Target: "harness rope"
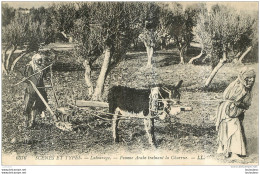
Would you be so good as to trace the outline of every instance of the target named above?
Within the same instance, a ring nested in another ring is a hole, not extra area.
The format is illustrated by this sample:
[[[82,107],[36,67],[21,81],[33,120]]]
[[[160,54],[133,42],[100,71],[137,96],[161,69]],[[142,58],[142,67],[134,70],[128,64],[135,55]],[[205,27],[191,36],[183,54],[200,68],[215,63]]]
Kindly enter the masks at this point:
[[[175,101],[172,99],[164,99],[159,89],[159,87],[154,87],[156,88],[152,88],[151,91],[149,98],[150,98],[149,103],[149,115],[157,117],[159,117],[158,107],[159,105],[159,101],[162,101],[163,105],[163,110],[160,110],[160,116],[163,112],[164,113],[168,116],[169,116],[169,110],[168,112],[165,110],[168,110],[168,106],[164,106],[166,105],[164,101]],[[162,87],[160,88],[169,94],[169,98],[171,98],[172,94],[172,93],[169,89],[165,87]],[[155,89],[157,93],[153,93],[154,90],[155,92]],[[159,96],[163,99],[158,99],[160,98],[157,96]]]
[[[101,114],[105,114],[102,116],[107,116],[108,118],[109,115],[121,117],[126,117],[122,119],[130,118],[134,118],[147,119],[155,118],[157,117],[149,116],[142,116],[144,117],[136,116],[128,116],[116,114],[109,113],[100,111],[94,111]],[[91,115],[97,116],[97,117],[102,119],[111,121],[111,119],[103,118],[94,114]],[[85,109],[83,108],[79,108],[83,110]],[[121,119],[123,118],[119,118],[117,119]]]

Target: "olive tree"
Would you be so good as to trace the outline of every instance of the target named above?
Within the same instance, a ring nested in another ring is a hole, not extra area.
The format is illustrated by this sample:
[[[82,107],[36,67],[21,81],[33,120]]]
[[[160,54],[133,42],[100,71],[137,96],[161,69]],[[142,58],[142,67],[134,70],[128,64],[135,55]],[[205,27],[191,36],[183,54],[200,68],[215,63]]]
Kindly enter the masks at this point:
[[[45,44],[47,44],[55,42],[55,32],[57,32],[56,28],[55,21],[53,17],[54,11],[54,7],[50,6],[52,7],[46,8],[42,7],[38,8],[31,8],[30,11],[31,21],[37,23],[38,23],[44,27],[43,33],[45,38],[44,39]]]
[[[194,28],[193,27],[194,41],[200,44],[201,51],[199,55],[196,56],[191,58],[188,63],[191,64],[193,64],[196,59],[200,59],[203,55],[204,57],[205,55],[206,59],[210,57],[212,53],[212,39],[209,32],[208,33],[209,21],[208,11],[206,10],[202,11],[197,15],[196,21],[196,24]]]
[[[74,23],[77,18],[77,11],[75,3],[69,2],[63,2],[59,3],[53,3],[53,4],[48,10],[48,11],[50,14],[52,23],[52,27],[56,34],[59,33],[63,34],[64,37],[67,38],[67,35],[70,34],[72,29],[74,25]]]
[[[251,31],[254,21],[250,20],[250,21],[243,15],[239,12],[234,9],[224,6],[216,5],[212,7],[209,13],[201,13],[198,17],[197,25],[195,28],[194,32],[199,41],[207,55],[210,58],[212,67],[212,71],[205,83],[205,87],[208,87],[218,71],[228,60],[228,54],[231,49],[242,40],[246,33]]]
[[[252,48],[258,47],[258,23],[257,16],[253,15],[246,14],[244,11],[243,13],[241,13],[239,17],[238,17],[241,22],[236,28],[237,31],[240,36],[236,38],[234,42],[229,46],[231,47],[230,49],[234,52],[235,56],[233,61],[241,65],[243,60],[250,51],[254,49]]]
[[[79,18],[76,20],[75,25],[73,29],[73,35],[76,41],[76,46],[75,48],[77,56],[82,60],[85,67],[85,81],[88,87],[88,92],[92,99],[93,100],[101,100],[105,81],[108,74],[123,58],[130,44],[132,33],[133,28],[135,20],[133,11],[134,11],[135,7],[132,3],[122,2],[89,2],[87,3],[78,3],[79,8],[78,13]],[[92,66],[97,59],[101,59],[103,61],[101,67],[98,78],[95,84],[91,78]]]
[[[2,53],[2,72],[6,74],[7,74],[13,71],[15,66],[17,62],[27,54],[33,51],[37,51],[39,48],[41,42],[43,42],[44,34],[43,35],[44,27],[45,29],[44,24],[40,24],[37,22],[32,22],[30,14],[22,14],[18,12],[17,12],[13,20],[7,25],[3,27],[2,28],[2,41],[5,46],[4,45],[4,50]],[[14,57],[15,54],[14,54],[18,47],[23,47],[25,46],[26,48],[21,53]]]
[[[9,24],[10,24],[11,20],[14,18],[15,14],[15,9],[11,7],[8,6],[10,5],[3,3],[2,4],[2,25],[3,27]]]
[[[166,31],[175,41],[177,47],[179,51],[180,59],[180,63],[184,65],[184,53],[187,48],[190,44],[193,38],[192,29],[194,25],[194,15],[196,14],[194,10],[188,7],[185,11],[182,5],[176,2],[173,3],[167,3],[162,5],[162,8],[160,16],[161,20],[160,21],[160,25],[164,27]]]
[[[146,2],[141,4],[139,5],[141,5],[139,9],[140,10],[139,14],[140,13],[139,19],[142,25],[141,25],[143,29],[139,36],[140,40],[144,43],[146,50],[148,59],[147,63],[147,67],[151,67],[152,65],[152,61],[154,50],[157,34],[157,32],[156,32],[159,22],[160,8],[156,3],[150,2]]]

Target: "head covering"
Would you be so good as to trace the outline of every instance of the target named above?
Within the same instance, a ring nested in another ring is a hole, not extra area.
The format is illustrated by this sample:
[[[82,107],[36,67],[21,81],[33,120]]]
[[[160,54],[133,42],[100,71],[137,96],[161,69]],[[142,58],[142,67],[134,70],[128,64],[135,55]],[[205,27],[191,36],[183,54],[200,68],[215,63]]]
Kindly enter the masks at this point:
[[[245,78],[249,77],[255,77],[256,75],[254,69],[249,67],[244,67],[239,71],[238,76],[236,80],[229,84],[229,85],[225,90],[223,94],[223,100],[218,107],[217,114],[216,125],[217,131],[219,128],[219,126],[221,122],[227,118],[234,118],[238,116],[244,112],[245,110],[244,108],[238,107],[238,105],[243,104],[243,105],[248,107],[251,105],[252,97],[251,89],[246,88],[246,83]]]
[[[42,59],[43,62],[43,56],[37,53],[38,54],[36,54],[32,56],[32,60],[29,64],[32,66],[34,72],[35,71],[36,72],[41,70],[42,68],[42,66],[37,63],[39,59]]]
[[[32,61],[36,61],[42,58],[43,57],[39,54],[36,54],[32,56]]]
[[[239,76],[244,77],[244,79],[247,77],[255,77],[256,75],[255,70],[253,68],[249,67],[245,67],[241,68],[241,69],[239,73]]]
[[[250,67],[245,67],[241,68],[241,69],[238,75],[238,77],[239,81],[244,85],[246,85],[245,79],[248,78],[254,77],[255,79],[256,74],[254,69]]]

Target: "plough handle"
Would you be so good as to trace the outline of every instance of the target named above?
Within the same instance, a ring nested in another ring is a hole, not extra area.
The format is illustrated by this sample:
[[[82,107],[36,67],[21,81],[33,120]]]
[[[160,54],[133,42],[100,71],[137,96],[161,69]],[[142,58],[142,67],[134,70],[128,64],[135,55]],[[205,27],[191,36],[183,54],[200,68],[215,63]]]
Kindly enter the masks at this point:
[[[43,97],[35,85],[32,81],[28,80],[31,84],[33,88],[40,98],[45,105],[46,107],[49,111],[53,117],[54,121],[56,121],[57,120],[55,115],[53,111],[51,109],[48,104]]]
[[[23,82],[27,80],[31,77],[41,72],[49,67],[53,65],[53,63],[49,65],[42,69],[42,70],[35,73],[23,79],[19,82],[14,85],[13,86],[13,87],[18,85]]]

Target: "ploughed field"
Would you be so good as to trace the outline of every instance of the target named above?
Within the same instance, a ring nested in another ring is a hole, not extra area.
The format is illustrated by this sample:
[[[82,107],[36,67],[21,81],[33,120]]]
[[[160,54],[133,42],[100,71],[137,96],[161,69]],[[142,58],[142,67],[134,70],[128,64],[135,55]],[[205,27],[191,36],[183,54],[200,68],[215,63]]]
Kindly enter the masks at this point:
[[[71,106],[77,100],[88,100],[87,89],[84,80],[84,71],[66,71],[64,67],[62,71],[54,71],[54,83],[60,106],[65,107],[70,107],[71,112],[71,122],[78,127],[70,132],[63,131],[54,126],[48,111],[46,111],[47,119],[36,118],[37,126],[33,129],[27,129],[24,127],[25,119],[23,112],[23,103],[24,85],[19,85],[15,87],[10,87],[22,78],[21,73],[17,72],[17,76],[2,76],[2,145],[3,153],[11,153],[34,155],[49,154],[56,153],[61,155],[66,154],[116,154],[120,151],[139,154],[143,151],[150,150],[146,133],[141,119],[122,120],[119,124],[120,143],[116,144],[113,143],[112,134],[111,121],[107,120],[102,120],[94,115],[100,116],[99,111],[108,112],[108,108],[90,108],[87,110],[82,110]],[[223,66],[214,78],[208,90],[202,89],[202,87],[211,70],[210,65],[190,65],[186,64],[182,65],[178,64],[179,60],[177,51],[159,51],[154,54],[154,66],[150,69],[145,67],[147,62],[146,52],[131,52],[127,54],[125,58],[108,76],[105,85],[103,98],[106,102],[109,88],[115,85],[122,85],[137,88],[145,88],[158,84],[173,85],[180,80],[184,80],[181,90],[181,101],[183,106],[189,106],[193,108],[193,111],[187,112],[182,112],[174,118],[168,118],[164,120],[155,120],[155,134],[158,147],[157,151],[169,151],[174,154],[188,154],[195,153],[204,155],[225,162],[231,162],[216,153],[217,147],[217,133],[215,130],[215,113],[220,99],[224,90],[230,82],[236,79],[237,71],[241,66],[234,65],[230,63]],[[257,77],[253,93],[253,98],[252,105],[246,113],[244,123],[247,140],[249,157],[245,159],[244,163],[258,162],[258,79]],[[59,63],[63,62],[69,64],[73,61],[66,51],[56,52]],[[49,103],[52,109],[56,107],[52,91],[48,90]],[[29,62],[29,58],[18,64],[18,71],[22,70],[25,64]],[[99,69],[97,65],[92,74],[92,78],[97,80]],[[253,67],[258,71],[258,64],[247,64]],[[50,84],[47,80],[45,84]]]

